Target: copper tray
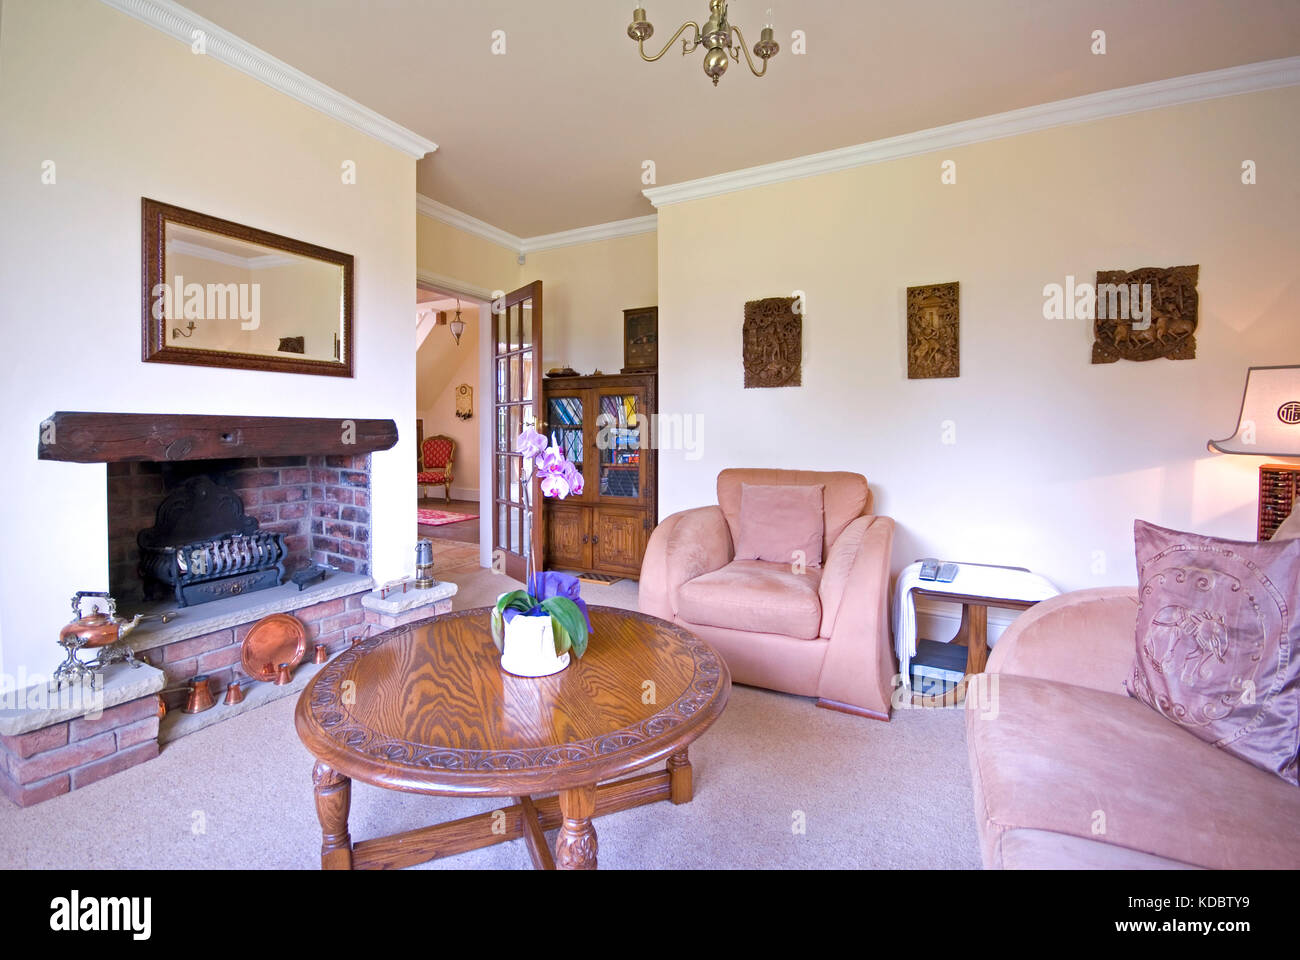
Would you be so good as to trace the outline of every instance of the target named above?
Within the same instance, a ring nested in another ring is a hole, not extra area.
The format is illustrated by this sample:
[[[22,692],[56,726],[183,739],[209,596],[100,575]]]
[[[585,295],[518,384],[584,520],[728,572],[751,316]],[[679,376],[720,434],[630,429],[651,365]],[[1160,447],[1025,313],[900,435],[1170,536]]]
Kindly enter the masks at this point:
[[[273,614],[259,621],[248,633],[241,647],[241,662],[244,672],[249,676],[260,681],[275,682],[279,663],[288,663],[291,670],[299,664],[305,655],[307,643],[307,629],[303,623],[290,614]]]

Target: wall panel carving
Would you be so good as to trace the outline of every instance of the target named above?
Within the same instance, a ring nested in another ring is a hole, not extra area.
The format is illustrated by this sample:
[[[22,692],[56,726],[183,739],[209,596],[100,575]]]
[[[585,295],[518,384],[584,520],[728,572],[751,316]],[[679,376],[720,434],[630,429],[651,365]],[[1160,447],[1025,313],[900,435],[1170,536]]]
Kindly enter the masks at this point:
[[[791,298],[769,298],[746,302],[743,336],[744,388],[801,386],[802,317],[794,311],[795,300]]]
[[[959,376],[959,283],[948,283],[907,288],[907,342],[909,379],[934,378],[954,378]]]
[[[1194,359],[1196,355],[1195,333],[1198,321],[1198,264],[1165,268],[1148,267],[1132,271],[1098,271],[1094,317],[1095,338],[1092,355],[1092,363],[1110,363],[1121,359],[1143,361],[1164,357],[1175,360]]]

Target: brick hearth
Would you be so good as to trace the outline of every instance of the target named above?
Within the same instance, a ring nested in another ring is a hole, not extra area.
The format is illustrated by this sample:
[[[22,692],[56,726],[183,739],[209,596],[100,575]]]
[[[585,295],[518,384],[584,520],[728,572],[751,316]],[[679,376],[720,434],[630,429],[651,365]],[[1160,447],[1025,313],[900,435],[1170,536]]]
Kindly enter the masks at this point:
[[[97,718],[79,717],[16,736],[0,736],[0,791],[18,806],[29,806],[82,787],[157,756],[159,723],[157,695],[149,695],[108,708]]]

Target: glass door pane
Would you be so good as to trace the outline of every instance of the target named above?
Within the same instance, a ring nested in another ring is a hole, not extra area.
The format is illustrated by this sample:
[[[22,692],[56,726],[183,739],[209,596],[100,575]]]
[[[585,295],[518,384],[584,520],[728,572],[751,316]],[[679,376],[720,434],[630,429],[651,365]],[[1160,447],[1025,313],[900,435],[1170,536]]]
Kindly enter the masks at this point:
[[[508,294],[502,309],[493,312],[493,329],[495,386],[493,428],[494,465],[496,473],[493,485],[496,503],[493,548],[504,552],[506,573],[517,579],[524,579],[526,557],[535,539],[539,545],[542,537],[537,531],[541,506],[537,502],[537,485],[535,479],[527,490],[519,478],[522,459],[516,452],[517,437],[525,425],[535,425],[540,363],[537,354],[541,347],[542,324],[541,283],[534,283]],[[526,524],[525,499],[533,501],[533,514]]]
[[[547,403],[547,418],[548,439],[553,439],[563,452],[565,456],[580,472],[583,468],[585,447],[584,440],[583,407],[582,398],[577,396],[569,397],[551,397]]]
[[[642,418],[639,414],[638,396],[634,393],[620,394],[603,394],[599,396],[600,411],[596,423],[599,458],[599,492],[602,497],[639,499],[641,495],[641,442]]]

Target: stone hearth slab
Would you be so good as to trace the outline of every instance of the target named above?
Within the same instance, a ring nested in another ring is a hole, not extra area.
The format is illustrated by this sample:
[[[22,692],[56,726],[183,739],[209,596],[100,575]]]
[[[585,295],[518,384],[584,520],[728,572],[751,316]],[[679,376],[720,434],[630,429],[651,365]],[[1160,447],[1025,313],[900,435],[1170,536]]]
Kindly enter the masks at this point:
[[[61,692],[48,684],[40,683],[41,692],[35,692],[35,685],[22,692],[10,691],[0,695],[0,736],[16,736],[102,710],[161,691],[165,682],[163,671],[143,663],[136,667],[120,662],[108,666],[103,672],[103,683],[92,692],[83,687],[64,686]],[[31,705],[24,709],[21,704]]]
[[[458,586],[453,582],[436,582],[432,587],[421,589],[410,586],[404,591],[399,588],[390,591],[387,596],[383,596],[381,590],[375,590],[362,597],[362,605],[365,610],[388,616],[396,617],[416,608],[432,605],[444,600],[448,600],[458,592]]]
[[[137,654],[157,647],[255,621],[272,614],[288,612],[340,597],[352,595],[372,588],[375,581],[368,575],[333,572],[321,583],[311,585],[301,591],[291,583],[246,594],[177,609],[175,618],[167,623],[146,620],[129,635],[129,643]],[[130,612],[150,613],[173,608],[165,604],[149,604],[130,608]]]

